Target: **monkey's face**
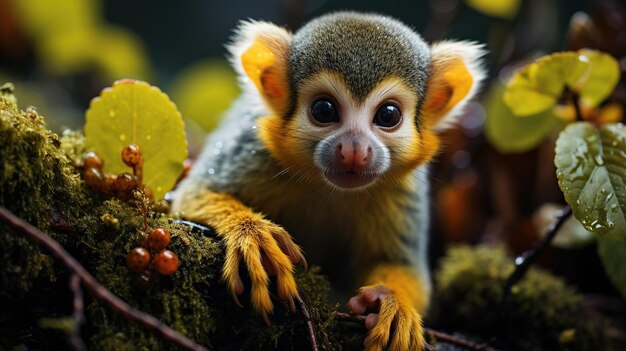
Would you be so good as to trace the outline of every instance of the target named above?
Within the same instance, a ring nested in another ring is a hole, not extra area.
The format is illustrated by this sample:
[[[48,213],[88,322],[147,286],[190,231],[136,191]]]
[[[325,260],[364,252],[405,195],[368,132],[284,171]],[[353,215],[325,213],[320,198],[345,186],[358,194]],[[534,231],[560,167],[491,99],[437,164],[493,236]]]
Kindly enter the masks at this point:
[[[467,102],[477,91],[478,83],[484,76],[479,59],[483,52],[480,46],[473,43],[446,41],[429,46],[409,27],[389,17],[348,12],[342,12],[321,17],[310,22],[293,35],[282,28],[266,22],[244,22],[230,48],[234,65],[241,77],[244,89],[253,97],[261,98],[269,115],[259,120],[260,138],[284,168],[278,175],[285,174],[290,181],[322,181],[334,188],[354,190],[385,184],[411,183],[412,178],[407,175],[434,155],[440,143],[435,131],[445,129],[463,109]]]
[[[419,131],[416,119],[418,96],[401,79],[389,78],[378,84],[371,92],[361,99],[356,99],[339,75],[325,72],[315,76],[300,87],[294,115],[279,122],[276,118],[267,118],[262,124],[265,135],[264,140],[270,140],[270,148],[287,169],[300,173],[302,179],[320,178],[333,188],[352,190],[363,189],[380,181],[399,182],[403,175],[431,157],[437,147],[437,141],[428,131]],[[270,124],[272,120],[281,125]]]

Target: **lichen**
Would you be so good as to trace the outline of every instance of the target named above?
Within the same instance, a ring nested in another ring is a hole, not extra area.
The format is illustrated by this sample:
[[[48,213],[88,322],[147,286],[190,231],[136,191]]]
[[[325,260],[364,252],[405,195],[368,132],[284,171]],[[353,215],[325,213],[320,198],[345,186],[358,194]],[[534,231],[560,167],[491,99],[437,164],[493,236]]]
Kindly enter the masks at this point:
[[[435,306],[432,321],[433,325],[448,330],[460,331],[489,340],[495,337],[504,348],[514,350],[611,350],[609,342],[602,332],[601,327],[603,322],[591,317],[581,306],[582,296],[561,279],[537,268],[531,268],[523,279],[513,287],[507,311],[501,304],[505,282],[514,269],[513,261],[502,247],[476,246],[478,247],[460,246],[449,249],[446,256],[440,261],[440,266],[436,273],[436,291],[434,295]]]
[[[85,150],[82,135],[77,132],[66,132],[62,139],[46,129],[43,119],[34,109],[20,111],[11,99],[1,98],[0,103],[0,204],[45,232],[60,243],[93,274],[100,283],[134,307],[154,316],[183,334],[212,350],[267,349],[298,350],[310,347],[303,319],[299,312],[290,312],[287,304],[277,301],[270,327],[247,304],[248,298],[245,294],[239,298],[246,307],[242,309],[235,304],[220,279],[223,256],[223,244],[212,235],[190,230],[189,226],[175,223],[163,214],[144,215],[135,204],[105,197],[89,190],[85,185],[75,164]],[[71,312],[71,293],[68,289],[68,271],[40,249],[4,224],[0,224],[0,256],[4,263],[0,273],[0,327],[9,332],[0,335],[0,347],[12,348],[20,345],[35,349],[66,347],[63,332],[68,333],[67,317]],[[86,323],[81,330],[90,350],[174,350],[173,346],[156,334],[116,314],[97,300],[88,299],[85,313]],[[173,234],[168,249],[176,253],[181,263],[177,272],[171,276],[152,275],[148,283],[126,268],[126,255],[144,236],[144,219],[150,228],[163,227]],[[332,313],[335,307],[327,303],[328,283],[315,268],[305,272],[298,271],[297,278],[301,295],[309,304],[320,342],[324,349],[341,349],[332,336]]]

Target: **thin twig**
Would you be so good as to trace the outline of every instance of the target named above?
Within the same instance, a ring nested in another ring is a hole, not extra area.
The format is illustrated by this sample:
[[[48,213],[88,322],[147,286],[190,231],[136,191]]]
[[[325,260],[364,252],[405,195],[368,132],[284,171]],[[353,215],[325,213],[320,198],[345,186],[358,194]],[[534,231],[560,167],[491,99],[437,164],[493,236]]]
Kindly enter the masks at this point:
[[[310,341],[311,345],[311,351],[318,351],[318,345],[317,341],[314,327],[312,321],[311,316],[305,303],[300,296],[296,296],[295,299],[304,318],[306,323]]]
[[[70,342],[76,351],[85,351],[86,347],[80,335],[81,331],[81,326],[84,320],[84,304],[83,293],[81,287],[81,282],[80,278],[77,274],[73,273],[70,278],[69,283],[69,287],[73,294],[73,311],[72,318],[74,326],[70,338]]]
[[[171,342],[180,348],[186,350],[199,350],[206,351],[207,349],[179,333],[152,316],[136,309],[129,305],[97,282],[95,278],[72,256],[56,241],[46,234],[13,214],[5,208],[0,205],[0,218],[11,227],[27,236],[37,244],[44,247],[51,252],[51,254],[59,260],[75,274],[79,277],[85,287],[92,295],[106,304],[115,312],[126,318],[158,333],[165,339]]]
[[[492,348],[485,344],[474,343],[464,339],[428,328],[423,328],[424,335],[429,338],[433,338],[443,342],[475,351],[497,351],[496,349]],[[350,322],[364,325],[366,316],[349,314],[349,313],[338,312],[335,316],[335,320]]]
[[[498,351],[484,343],[479,344],[444,333],[427,328],[423,328],[424,334],[439,341],[465,348],[469,350],[482,351]]]
[[[516,267],[512,274],[508,278],[504,287],[502,302],[505,312],[507,309],[508,301],[510,296],[511,288],[522,279],[532,263],[536,261],[540,255],[552,241],[564,223],[570,216],[572,214],[572,210],[569,206],[565,206],[557,217],[555,222],[552,223],[543,239],[534,247],[515,258],[515,263]]]

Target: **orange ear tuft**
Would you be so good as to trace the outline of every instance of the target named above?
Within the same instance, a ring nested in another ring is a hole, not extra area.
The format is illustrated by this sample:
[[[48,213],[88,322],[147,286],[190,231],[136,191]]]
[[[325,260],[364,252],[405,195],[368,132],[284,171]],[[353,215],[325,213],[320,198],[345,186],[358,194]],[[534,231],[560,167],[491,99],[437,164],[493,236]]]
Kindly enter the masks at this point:
[[[273,111],[280,114],[286,109],[289,96],[287,77],[287,63],[291,42],[291,35],[284,29],[267,22],[243,22],[239,28],[238,34],[230,48],[233,65],[239,74],[245,90],[258,93]]]
[[[431,49],[431,70],[428,88],[422,112],[426,126],[438,129],[443,129],[453,122],[455,117],[459,115],[466,104],[476,93],[479,85],[485,75],[480,66],[480,57],[484,54],[481,46],[472,43],[448,41],[434,44]]]

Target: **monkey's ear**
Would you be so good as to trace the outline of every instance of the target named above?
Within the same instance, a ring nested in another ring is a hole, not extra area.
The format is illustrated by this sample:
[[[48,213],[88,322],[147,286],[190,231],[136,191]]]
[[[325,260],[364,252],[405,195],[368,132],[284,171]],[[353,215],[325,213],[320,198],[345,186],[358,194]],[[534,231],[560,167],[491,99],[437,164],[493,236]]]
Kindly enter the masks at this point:
[[[481,82],[485,77],[485,72],[481,66],[481,58],[484,54],[483,46],[474,42],[454,41],[444,41],[431,45],[431,71],[422,113],[427,126],[439,130],[445,129],[455,121],[455,117],[458,117],[469,100],[476,95]]]
[[[244,91],[260,94],[263,99],[276,113],[283,113],[287,106],[289,91],[287,76],[287,65],[292,36],[288,31],[269,22],[243,21],[236,32],[233,42],[227,47],[231,55],[230,60],[239,76]]]

